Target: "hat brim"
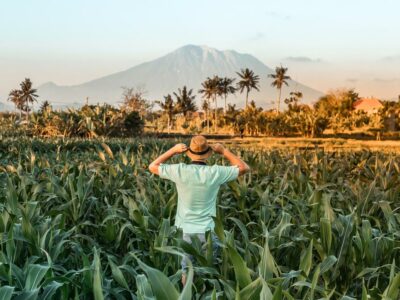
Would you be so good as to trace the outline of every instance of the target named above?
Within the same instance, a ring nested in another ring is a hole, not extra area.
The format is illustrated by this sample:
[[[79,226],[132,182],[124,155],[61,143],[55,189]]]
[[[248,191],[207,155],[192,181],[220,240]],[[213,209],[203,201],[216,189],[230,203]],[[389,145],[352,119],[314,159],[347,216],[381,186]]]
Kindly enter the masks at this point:
[[[213,152],[212,148],[210,147],[208,151],[208,152],[205,153],[200,155],[196,154],[193,153],[189,151],[189,150],[185,152],[187,156],[193,160],[200,159],[205,159],[211,156]]]

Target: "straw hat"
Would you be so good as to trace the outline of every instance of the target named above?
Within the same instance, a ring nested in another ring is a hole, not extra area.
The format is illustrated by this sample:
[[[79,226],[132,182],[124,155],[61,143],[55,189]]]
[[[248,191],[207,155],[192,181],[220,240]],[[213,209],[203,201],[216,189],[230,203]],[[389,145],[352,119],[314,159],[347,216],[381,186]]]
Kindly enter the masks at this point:
[[[208,158],[212,153],[212,148],[209,146],[205,137],[201,135],[197,135],[197,136],[192,137],[189,148],[186,152],[187,156],[188,156],[193,160],[199,160]]]

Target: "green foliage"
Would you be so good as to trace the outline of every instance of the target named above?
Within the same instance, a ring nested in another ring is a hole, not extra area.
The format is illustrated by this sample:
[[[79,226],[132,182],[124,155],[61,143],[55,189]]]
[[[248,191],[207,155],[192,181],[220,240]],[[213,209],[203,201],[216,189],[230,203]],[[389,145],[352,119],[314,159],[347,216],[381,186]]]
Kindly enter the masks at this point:
[[[165,298],[163,292],[170,291],[167,297],[186,299],[397,299],[399,295],[400,219],[399,211],[400,179],[400,161],[397,155],[362,151],[358,152],[326,153],[319,151],[256,151],[250,147],[234,149],[252,166],[252,173],[221,187],[216,223],[222,249],[214,265],[209,263],[208,255],[195,242],[191,245],[182,240],[182,233],[173,226],[177,197],[174,184],[150,174],[147,168],[152,159],[179,141],[175,140],[133,139],[51,139],[3,138],[0,143],[0,230],[1,234],[0,279],[0,299],[146,299]],[[180,259],[185,259],[184,251],[196,257],[186,288],[181,287]],[[221,158],[212,156],[209,163],[222,163]],[[177,163],[182,158],[174,157],[171,162]]]
[[[141,118],[138,112],[134,111],[127,115],[124,121],[124,125],[126,130],[130,136],[137,136],[142,134],[144,126],[144,122]]]
[[[176,98],[176,103],[175,112],[178,113],[182,113],[186,119],[190,112],[194,112],[197,111],[197,107],[195,103],[195,95],[193,95],[193,90],[191,89],[188,90],[186,86],[185,85],[182,89],[178,88],[178,93],[174,92],[174,94]]]

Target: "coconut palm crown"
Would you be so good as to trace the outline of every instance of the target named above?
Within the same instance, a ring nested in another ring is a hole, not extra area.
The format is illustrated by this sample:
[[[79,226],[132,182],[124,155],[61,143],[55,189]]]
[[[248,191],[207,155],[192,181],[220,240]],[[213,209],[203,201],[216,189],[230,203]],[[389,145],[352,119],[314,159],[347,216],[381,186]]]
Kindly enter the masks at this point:
[[[279,92],[278,96],[277,107],[277,111],[279,114],[280,108],[281,96],[282,86],[285,84],[287,86],[289,85],[287,81],[291,79],[290,76],[286,75],[288,68],[285,68],[281,66],[275,68],[275,74],[270,74],[267,76],[273,79],[274,79],[271,84],[272,86],[277,88]]]
[[[228,95],[231,94],[235,94],[236,90],[235,86],[233,84],[235,80],[234,78],[223,77],[220,83],[220,87],[221,93],[224,97],[224,114],[226,114],[227,109],[227,105],[226,100]]]
[[[246,108],[248,105],[248,98],[249,92],[253,89],[259,91],[259,80],[260,80],[258,75],[255,75],[253,71],[247,68],[245,69],[241,69],[241,71],[240,72],[236,72],[237,74],[240,78],[239,82],[237,83],[237,87],[241,94],[244,90],[246,90]]]

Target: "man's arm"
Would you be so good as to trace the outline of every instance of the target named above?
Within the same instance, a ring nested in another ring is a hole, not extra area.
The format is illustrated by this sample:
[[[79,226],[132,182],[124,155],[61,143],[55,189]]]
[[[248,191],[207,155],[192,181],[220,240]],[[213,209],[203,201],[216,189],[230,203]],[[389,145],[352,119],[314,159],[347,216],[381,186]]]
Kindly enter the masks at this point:
[[[186,151],[187,151],[188,147],[184,144],[181,143],[176,145],[161,155],[150,164],[149,167],[150,172],[154,174],[159,175],[159,171],[158,169],[159,165],[163,163],[176,154],[182,153]]]
[[[239,175],[242,175],[250,171],[250,167],[242,160],[234,154],[227,149],[221,144],[218,143],[211,146],[214,152],[218,153],[222,155],[227,159],[228,159],[231,165],[235,167],[235,165],[239,167]]]

